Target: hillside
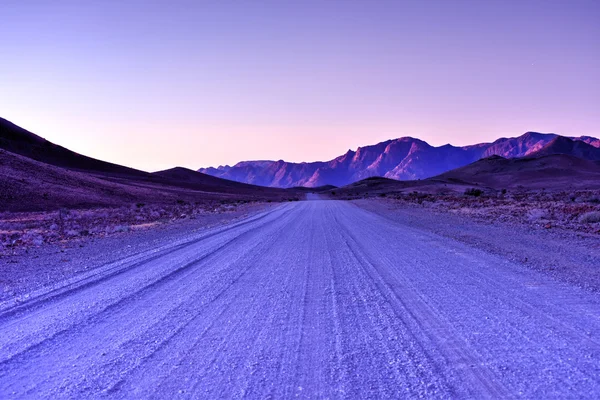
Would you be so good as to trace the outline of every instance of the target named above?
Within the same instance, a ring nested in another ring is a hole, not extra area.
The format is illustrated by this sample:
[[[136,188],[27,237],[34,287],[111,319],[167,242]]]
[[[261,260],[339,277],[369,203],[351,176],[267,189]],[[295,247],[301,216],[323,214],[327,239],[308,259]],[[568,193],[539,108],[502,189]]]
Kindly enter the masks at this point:
[[[450,182],[465,182],[493,187],[497,189],[521,187],[528,189],[568,190],[573,189],[600,189],[600,162],[581,159],[570,155],[562,154],[553,154],[544,156],[528,157],[513,159],[508,159],[498,156],[489,157],[468,165],[437,176],[433,179]]]
[[[282,189],[272,188],[247,184],[215,177],[182,167],[176,167],[170,169],[151,173],[154,177],[158,178],[163,182],[167,182],[172,185],[176,186],[192,188],[210,192],[227,193],[250,193],[254,194],[261,193],[285,193],[286,191]]]
[[[0,117],[0,148],[13,153],[38,161],[48,164],[73,170],[93,173],[147,177],[148,173],[131,168],[106,162],[82,155],[48,141]]]
[[[576,157],[587,160],[600,160],[600,148],[592,146],[592,145],[580,140],[573,140],[569,138],[559,136],[550,141],[550,142],[540,149],[530,154],[530,156],[535,157],[546,156],[556,154],[570,155]]]
[[[179,180],[171,180],[166,177],[157,177],[153,180],[126,179],[114,180],[103,179],[97,175],[78,171],[73,171],[40,162],[0,149],[0,212],[9,211],[37,211],[56,210],[62,208],[128,207],[139,203],[173,205],[181,202],[190,203],[248,200],[285,200],[294,195],[297,191],[256,187],[235,182],[220,183],[225,180],[190,171],[200,176],[198,180],[186,182]]]
[[[139,203],[156,204],[198,203],[215,201],[264,200],[281,201],[295,196],[301,191],[262,187],[223,179],[180,167],[154,173],[149,173],[87,157],[50,142],[1,118],[0,121],[0,211],[41,211],[65,208],[121,207]]]

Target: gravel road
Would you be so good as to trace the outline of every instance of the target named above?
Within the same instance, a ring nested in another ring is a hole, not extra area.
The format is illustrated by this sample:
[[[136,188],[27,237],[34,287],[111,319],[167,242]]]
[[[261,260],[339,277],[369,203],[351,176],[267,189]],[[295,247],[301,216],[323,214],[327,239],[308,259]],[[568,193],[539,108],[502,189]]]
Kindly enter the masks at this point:
[[[386,218],[347,202],[314,200],[286,204],[232,224],[189,235],[183,239],[93,269],[49,288],[36,291],[20,304],[0,306],[0,398],[75,398],[90,397],[131,398],[402,398],[406,397],[451,398],[598,398],[600,394],[600,296],[456,240]]]

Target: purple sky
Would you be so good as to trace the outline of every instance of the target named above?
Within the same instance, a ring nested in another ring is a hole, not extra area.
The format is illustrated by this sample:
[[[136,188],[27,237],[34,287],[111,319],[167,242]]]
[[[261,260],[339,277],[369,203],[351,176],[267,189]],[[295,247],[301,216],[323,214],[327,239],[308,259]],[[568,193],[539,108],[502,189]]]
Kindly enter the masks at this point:
[[[417,136],[435,145],[450,143],[460,145],[493,140],[501,136],[516,136],[528,130],[575,135],[600,136],[600,0],[493,1],[489,0],[391,1],[285,1],[66,1],[4,0],[0,2],[0,115],[54,142],[91,156],[151,171],[179,165],[195,168],[253,159],[284,159],[290,161],[328,160],[352,148],[402,136]]]

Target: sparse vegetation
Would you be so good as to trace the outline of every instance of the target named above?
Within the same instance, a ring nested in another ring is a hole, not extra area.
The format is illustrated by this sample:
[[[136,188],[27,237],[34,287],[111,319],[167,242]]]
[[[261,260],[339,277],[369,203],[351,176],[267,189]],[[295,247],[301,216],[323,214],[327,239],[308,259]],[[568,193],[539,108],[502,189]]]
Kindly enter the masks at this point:
[[[533,209],[528,211],[527,215],[527,219],[530,221],[537,221],[543,219],[548,219],[548,214],[546,210],[540,209]]]
[[[470,188],[466,190],[465,190],[464,194],[468,196],[478,197],[482,195],[483,193],[483,191],[479,189],[475,188]]]
[[[571,194],[570,193],[569,198],[571,202],[575,202],[577,198],[576,194]]]
[[[600,234],[600,210],[597,202],[599,198],[598,190],[556,191],[547,189],[517,190],[507,189],[506,191],[499,189],[496,195],[486,195],[485,189],[466,186],[459,189],[430,192],[417,191],[409,188],[403,191],[385,193],[388,200],[392,198],[396,202],[410,205],[430,208],[483,220],[489,223],[498,223],[525,224],[541,229],[564,229],[595,234]],[[504,191],[504,195],[499,194]]]
[[[600,211],[591,211],[593,212],[588,212],[583,214],[579,217],[579,221],[583,223],[596,223],[600,222]]]
[[[165,205],[145,204],[135,203],[118,208],[70,209],[64,208],[56,211],[46,212],[0,213],[0,255],[4,253],[9,254],[21,249],[25,251],[30,247],[45,244],[62,244],[73,241],[80,242],[90,238],[98,238],[153,227],[159,225],[171,223],[185,219],[196,219],[245,210],[253,201],[245,200],[221,202],[217,200],[201,202]],[[289,197],[287,201],[299,201],[299,197]]]

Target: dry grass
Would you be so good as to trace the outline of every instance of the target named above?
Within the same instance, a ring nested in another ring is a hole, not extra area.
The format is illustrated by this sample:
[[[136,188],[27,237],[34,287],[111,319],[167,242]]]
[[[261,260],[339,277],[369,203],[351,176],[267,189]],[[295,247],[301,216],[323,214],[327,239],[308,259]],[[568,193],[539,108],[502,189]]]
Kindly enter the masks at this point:
[[[596,200],[599,196],[598,191],[554,192],[543,190],[522,190],[514,192],[510,191],[504,192],[500,191],[496,192],[491,191],[485,192],[478,197],[461,195],[457,193],[436,194],[420,192],[388,194],[387,198],[395,202],[406,203],[431,208],[485,221],[492,223],[501,222],[524,224],[547,229],[558,228],[590,233],[600,233],[600,205]]]
[[[46,243],[62,243],[129,232],[133,230],[148,229],[160,224],[171,223],[186,219],[194,219],[203,215],[229,213],[244,209],[251,202],[243,201],[209,201],[202,203],[190,203],[182,202],[169,206],[145,205],[140,203],[133,204],[129,207],[92,209],[84,210],[71,210],[63,209],[52,212],[34,212],[4,213],[0,214],[0,253],[11,253],[18,249],[42,245]]]
[[[600,221],[600,211],[591,211],[593,212],[588,212],[580,216],[579,221],[583,223],[599,223]]]

